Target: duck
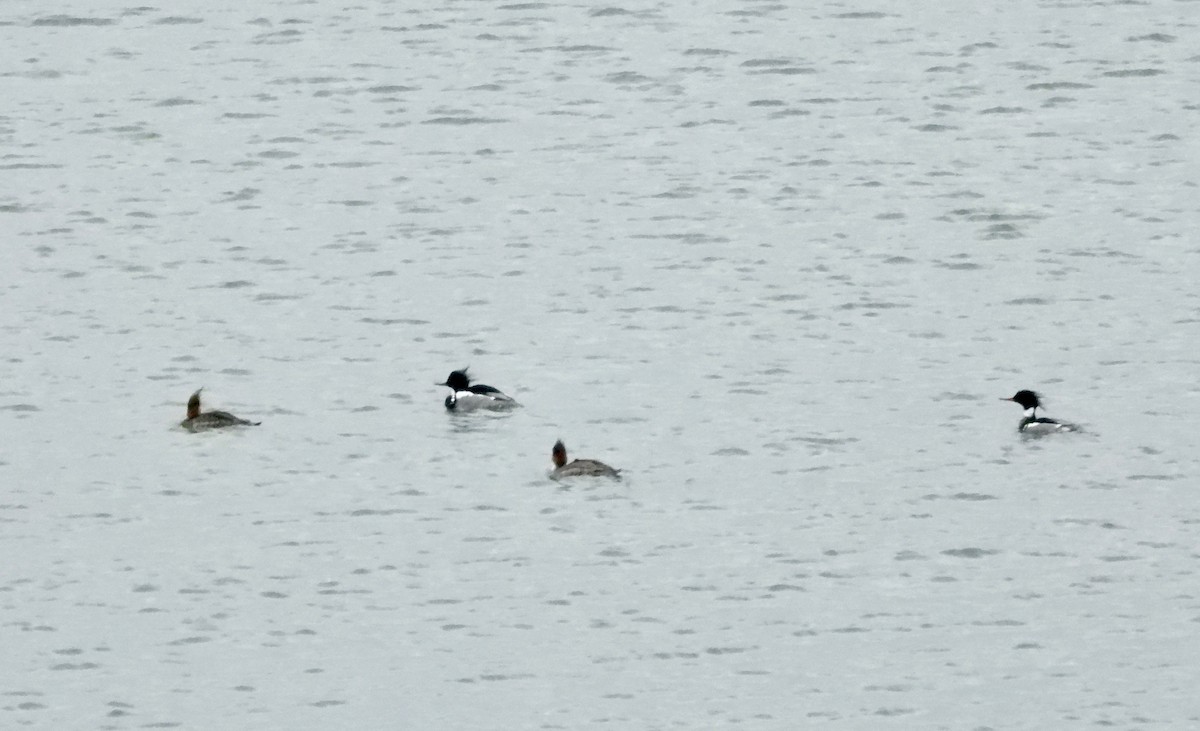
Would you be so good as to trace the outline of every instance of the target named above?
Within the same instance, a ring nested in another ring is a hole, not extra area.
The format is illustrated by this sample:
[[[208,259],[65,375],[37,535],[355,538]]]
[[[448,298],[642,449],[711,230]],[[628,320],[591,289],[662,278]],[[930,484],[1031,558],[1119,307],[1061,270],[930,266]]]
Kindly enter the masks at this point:
[[[212,429],[239,426],[257,426],[262,422],[253,422],[233,415],[227,412],[218,410],[201,413],[201,401],[200,396],[203,386],[192,394],[187,403],[187,417],[180,425],[192,432]]]
[[[575,459],[568,463],[566,449],[562,441],[558,439],[552,449],[552,462],[556,466],[550,476],[554,479],[579,476],[606,477],[620,480],[620,470],[598,461],[589,459]]]
[[[452,412],[466,412],[482,409],[497,411],[507,410],[521,405],[512,398],[492,386],[471,382],[466,368],[452,371],[445,382],[434,385],[450,387],[452,393],[444,400],[445,408]]]
[[[1032,435],[1041,435],[1058,432],[1070,432],[1080,430],[1076,425],[1037,415],[1037,411],[1042,405],[1038,394],[1030,390],[1020,390],[1011,397],[1000,399],[1014,402],[1020,405],[1025,409],[1024,416],[1018,426],[1018,431],[1023,434]]]

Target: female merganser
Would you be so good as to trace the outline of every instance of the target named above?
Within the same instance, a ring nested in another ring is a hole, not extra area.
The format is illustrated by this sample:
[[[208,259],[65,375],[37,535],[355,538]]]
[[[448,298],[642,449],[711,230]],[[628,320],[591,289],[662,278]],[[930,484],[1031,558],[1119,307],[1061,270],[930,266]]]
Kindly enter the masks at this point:
[[[616,479],[620,479],[619,471],[599,461],[588,459],[576,459],[567,464],[567,453],[562,441],[557,440],[552,450],[552,459],[555,469],[550,476],[555,479],[566,477],[583,476],[610,477]]]
[[[1078,427],[1068,423],[1063,423],[1050,418],[1037,416],[1036,412],[1041,406],[1038,394],[1029,390],[1020,390],[1013,397],[1000,399],[1017,403],[1025,409],[1024,416],[1019,425],[1018,431],[1025,434],[1038,435],[1063,431],[1077,431]]]
[[[225,411],[212,411],[201,413],[200,396],[202,388],[190,396],[187,406],[187,417],[180,425],[192,432],[209,429],[248,425],[258,425],[262,422],[252,422],[235,416]]]
[[[520,405],[515,400],[493,387],[482,384],[471,384],[467,372],[467,368],[452,371],[446,381],[436,385],[449,387],[452,393],[445,398],[445,406],[448,410],[462,412],[471,411],[481,408],[491,410],[506,410]]]

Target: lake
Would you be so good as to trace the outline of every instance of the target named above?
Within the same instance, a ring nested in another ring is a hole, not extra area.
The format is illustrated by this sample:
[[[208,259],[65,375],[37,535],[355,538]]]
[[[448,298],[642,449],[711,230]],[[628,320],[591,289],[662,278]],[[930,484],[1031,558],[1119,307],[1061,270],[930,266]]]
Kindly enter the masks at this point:
[[[1196,727],[1197,547],[1200,269],[1194,2],[934,4],[716,2],[684,4],[215,2],[164,8],[71,0],[51,8],[12,2],[0,10],[6,56],[0,225],[8,255],[0,275],[0,485],[0,617],[6,661],[0,671],[0,723],[9,728],[468,729],[1023,729]],[[462,367],[523,404],[509,414],[447,414],[440,382]],[[1081,424],[1083,432],[1025,440],[1010,395],[1027,387],[1044,395],[1046,415]],[[549,480],[551,446],[560,437],[572,453],[622,467],[623,480]],[[257,427],[192,434],[179,427],[188,395],[203,386],[206,406],[264,423]]]

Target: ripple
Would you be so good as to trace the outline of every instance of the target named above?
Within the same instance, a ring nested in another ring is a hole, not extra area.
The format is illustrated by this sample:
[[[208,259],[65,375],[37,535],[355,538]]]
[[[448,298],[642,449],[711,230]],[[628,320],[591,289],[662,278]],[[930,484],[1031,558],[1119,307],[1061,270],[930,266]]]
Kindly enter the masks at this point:
[[[36,27],[61,27],[84,26],[104,26],[113,25],[117,22],[111,19],[101,18],[92,18],[62,15],[54,15],[40,18],[34,20],[32,25]]]
[[[1167,72],[1159,69],[1128,69],[1122,70],[1104,72],[1102,76],[1114,78],[1149,77],[1161,75]]]
[[[944,555],[962,558],[981,558],[998,554],[999,550],[970,547],[959,549],[950,549],[942,551],[943,556]]]

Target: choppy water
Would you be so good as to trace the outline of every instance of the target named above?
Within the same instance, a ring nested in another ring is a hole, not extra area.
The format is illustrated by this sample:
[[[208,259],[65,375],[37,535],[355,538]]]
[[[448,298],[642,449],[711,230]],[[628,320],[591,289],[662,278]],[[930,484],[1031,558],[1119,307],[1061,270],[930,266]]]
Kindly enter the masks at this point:
[[[0,637],[0,726],[16,728],[913,728],[1190,728],[1197,725],[1197,365],[1197,87],[1196,2],[879,5],[738,2],[634,5],[445,3],[345,5],[325,2],[136,7],[104,2],[0,6],[3,67],[0,311],[5,356],[0,363]],[[447,417],[435,382],[463,365],[525,404],[510,416]],[[1087,434],[1026,442],[1015,434],[1020,409],[997,400],[1025,387],[1048,395],[1048,414],[1084,423]],[[551,444],[561,436],[573,452],[624,467],[628,480],[560,486],[546,479]],[[256,430],[192,435],[175,427],[197,386],[211,405],[265,422]]]

